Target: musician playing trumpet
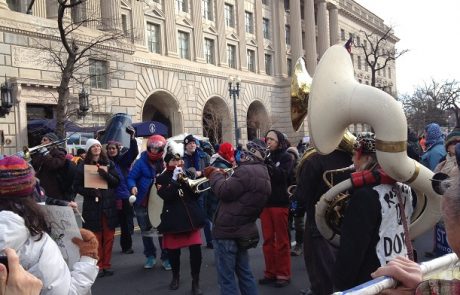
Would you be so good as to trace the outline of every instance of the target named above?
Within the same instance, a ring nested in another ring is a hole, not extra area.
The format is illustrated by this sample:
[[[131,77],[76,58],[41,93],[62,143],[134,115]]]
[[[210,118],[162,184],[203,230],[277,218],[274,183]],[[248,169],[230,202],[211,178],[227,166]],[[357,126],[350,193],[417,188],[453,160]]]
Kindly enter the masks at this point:
[[[64,184],[69,182],[73,183],[73,175],[65,175],[66,155],[67,153],[65,149],[56,145],[52,145],[52,146],[40,148],[36,153],[32,154],[32,166],[36,172],[36,176],[40,181],[40,185],[44,188],[47,198],[46,203],[50,205],[69,206],[73,208],[77,208],[77,203],[73,201],[73,196],[69,194],[66,194],[66,188]],[[41,145],[48,145],[54,142],[60,141],[60,138],[54,132],[50,132],[42,136]]]
[[[202,259],[201,246],[202,242],[201,238],[200,229],[204,226],[206,218],[204,211],[201,209],[198,203],[199,194],[196,194],[186,183],[181,181],[180,177],[189,172],[182,171],[182,166],[183,162],[179,153],[168,152],[164,158],[166,169],[162,174],[157,177],[156,183],[158,190],[158,194],[164,201],[163,209],[161,215],[161,222],[158,227],[158,231],[163,234],[163,248],[167,250],[172,269],[172,280],[169,286],[169,290],[177,290],[179,286],[181,248],[189,247],[190,256],[190,265],[192,277],[192,295],[202,294],[199,284],[199,278]]]
[[[397,256],[409,257],[411,250],[407,227],[412,213],[412,200],[411,191],[408,186],[389,179],[388,184],[366,185],[355,189],[348,203],[341,229],[340,245],[333,273],[334,288],[338,290],[345,290],[371,279],[371,273]],[[375,139],[374,134],[370,133],[358,134],[354,147],[353,156],[353,163],[357,172],[369,170],[369,173],[375,172],[382,173],[376,158]],[[358,186],[362,185],[359,180],[353,180]],[[351,174],[361,177],[362,173]],[[361,182],[366,183],[364,176]]]

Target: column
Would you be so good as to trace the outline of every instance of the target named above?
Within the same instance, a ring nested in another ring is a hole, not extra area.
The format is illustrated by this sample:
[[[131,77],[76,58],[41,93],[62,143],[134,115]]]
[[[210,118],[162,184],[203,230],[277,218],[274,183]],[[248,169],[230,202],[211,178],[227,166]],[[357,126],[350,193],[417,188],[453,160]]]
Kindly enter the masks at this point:
[[[194,36],[190,38],[194,41],[194,51],[195,61],[204,62],[204,54],[203,45],[204,41],[202,25],[203,22],[202,17],[201,4],[202,0],[192,0],[192,10],[193,28]]]
[[[329,46],[328,34],[327,29],[327,9],[326,2],[323,0],[322,1],[317,3],[317,14],[318,36],[318,44],[319,56],[321,59],[321,57],[327,49]]]
[[[241,1],[235,1],[236,7],[236,11],[237,23],[236,21],[237,28],[237,32],[239,40],[239,45],[238,49],[239,53],[240,70],[245,69],[247,69],[247,54],[246,41],[245,20],[245,16],[244,1],[239,0]]]
[[[304,11],[305,39],[306,63],[307,69],[310,75],[313,76],[317,63],[317,56],[316,33],[315,19],[314,6],[314,0],[305,0]]]
[[[144,6],[144,2],[142,1],[132,1],[132,10],[133,12],[132,17],[133,27],[134,43],[141,46],[145,47],[146,46],[145,39],[145,25]]]
[[[176,23],[175,20],[176,17],[175,12],[175,1],[164,1],[165,23],[165,34],[164,38],[166,41],[166,54],[169,56],[178,56],[177,41]]]
[[[221,67],[228,67],[227,55],[226,48],[226,36],[224,14],[224,0],[217,0],[216,3],[216,24],[218,36],[217,37],[217,42],[218,54],[217,65]]]
[[[262,2],[262,0],[255,0],[255,29],[257,44],[257,51],[258,73],[265,73],[265,55],[264,44],[263,25]]]
[[[102,25],[102,29],[107,31],[111,30],[116,31],[122,31],[121,22],[121,15],[120,0],[101,0],[101,11]]]
[[[274,72],[276,76],[287,76],[287,64],[285,32],[285,16],[284,1],[271,1],[272,5],[274,30],[273,31],[273,41],[275,51],[274,62],[275,67]]]
[[[6,4],[6,0],[0,0],[0,9],[3,9],[10,10],[7,3]]]
[[[294,66],[296,62],[299,57],[303,56],[302,36],[301,21],[301,15],[300,11],[301,7],[300,4],[300,0],[290,0],[290,11],[291,45],[291,53],[292,65]]]
[[[46,0],[36,0],[33,7],[32,8],[32,15],[39,17],[46,18]]]
[[[330,44],[331,46],[337,44],[339,41],[339,36],[338,17],[338,9],[334,4],[329,10],[329,28],[330,40]]]
[[[87,26],[92,29],[98,29],[100,25],[101,13],[100,9],[101,7],[99,0],[88,0],[86,3],[86,14],[88,19],[97,20],[95,21],[88,22]]]

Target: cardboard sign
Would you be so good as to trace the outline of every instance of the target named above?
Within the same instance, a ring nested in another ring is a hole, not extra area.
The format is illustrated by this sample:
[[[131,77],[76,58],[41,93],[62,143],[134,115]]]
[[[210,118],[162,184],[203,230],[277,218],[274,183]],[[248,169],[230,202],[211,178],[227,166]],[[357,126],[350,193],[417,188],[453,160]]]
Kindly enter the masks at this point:
[[[106,180],[97,172],[98,168],[104,169],[106,172],[108,171],[107,166],[103,166],[91,165],[84,165],[84,187],[86,188],[107,189],[108,189],[108,184]]]
[[[70,269],[72,269],[73,264],[79,261],[80,257],[79,248],[71,240],[75,237],[82,238],[78,227],[76,221],[74,213],[71,207],[67,206],[58,206],[44,205],[43,207],[46,213],[51,229],[50,237],[57,243],[63,257]]]

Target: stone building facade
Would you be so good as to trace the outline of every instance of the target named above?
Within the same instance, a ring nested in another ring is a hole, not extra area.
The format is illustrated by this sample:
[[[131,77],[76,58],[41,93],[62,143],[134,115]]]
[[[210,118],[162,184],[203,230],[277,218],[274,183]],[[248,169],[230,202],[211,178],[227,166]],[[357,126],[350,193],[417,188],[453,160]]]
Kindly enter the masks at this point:
[[[82,44],[106,31],[121,31],[124,37],[116,41],[110,41],[97,46],[98,50],[107,52],[106,58],[92,61],[90,66],[81,68],[76,74],[92,74],[81,83],[89,89],[91,108],[87,116],[69,118],[83,126],[104,125],[108,117],[116,113],[127,113],[137,122],[156,120],[165,123],[170,129],[170,136],[185,132],[206,136],[203,124],[209,127],[202,117],[216,116],[218,121],[217,132],[222,140],[234,142],[234,102],[242,142],[264,134],[268,128],[276,128],[286,133],[293,143],[309,131],[304,124],[297,133],[292,129],[290,117],[290,72],[298,57],[305,55],[308,71],[313,74],[318,60],[329,46],[344,41],[343,34],[359,36],[359,31],[384,32],[387,28],[381,19],[352,0],[88,0],[64,16],[67,22],[91,17],[99,21],[89,22],[76,31],[75,36]],[[0,0],[0,76],[5,76],[12,86],[15,103],[10,113],[0,120],[0,128],[5,134],[4,154],[12,154],[27,144],[27,124],[31,119],[52,118],[59,82],[59,68],[47,62],[51,54],[40,49],[43,44],[60,49],[59,36],[56,31],[57,5],[55,0],[36,0],[31,14],[25,14],[29,0]],[[229,77],[238,77],[241,81],[240,96],[235,101],[229,96],[228,85]],[[382,85],[396,85],[394,62],[387,73],[378,78]],[[72,98],[69,108],[77,108],[80,85],[76,84],[71,88]],[[363,83],[369,82],[369,73],[363,68],[356,70],[356,77]],[[391,41],[393,47],[399,39],[392,35]]]

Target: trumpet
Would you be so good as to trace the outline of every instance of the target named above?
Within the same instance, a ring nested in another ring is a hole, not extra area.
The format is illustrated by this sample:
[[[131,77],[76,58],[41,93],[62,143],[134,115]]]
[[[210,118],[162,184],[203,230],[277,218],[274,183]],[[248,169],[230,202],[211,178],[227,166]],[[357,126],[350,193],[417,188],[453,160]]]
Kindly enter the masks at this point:
[[[67,141],[70,137],[71,136],[67,137],[58,141],[53,142],[45,144],[35,146],[30,148],[26,146],[24,146],[22,151],[15,154],[22,157],[27,161],[28,161],[32,158],[30,157],[37,152],[38,152],[43,148],[47,148],[55,145],[59,145]]]
[[[189,179],[185,173],[181,173],[179,176],[178,180],[188,186],[194,193],[198,194],[206,191],[212,188],[208,185],[207,187],[202,188],[199,186],[201,186],[209,182],[208,178],[204,177],[197,179]],[[224,169],[218,169],[221,170],[227,174],[228,174],[230,178],[234,173],[234,169],[232,168],[228,168]]]

